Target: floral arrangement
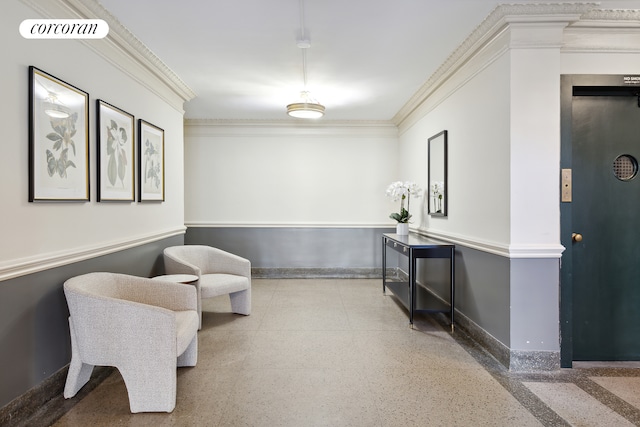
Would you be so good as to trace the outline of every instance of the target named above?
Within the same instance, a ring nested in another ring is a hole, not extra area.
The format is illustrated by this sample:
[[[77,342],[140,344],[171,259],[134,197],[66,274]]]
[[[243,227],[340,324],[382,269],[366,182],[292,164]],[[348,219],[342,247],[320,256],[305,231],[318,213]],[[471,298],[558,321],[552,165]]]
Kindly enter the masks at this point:
[[[422,190],[418,187],[416,183],[408,181],[404,182],[398,181],[391,184],[386,191],[386,195],[390,197],[395,201],[401,200],[400,213],[395,212],[389,215],[390,218],[395,220],[399,223],[408,223],[412,215],[409,212],[410,196],[421,197]],[[406,201],[406,210],[405,207],[405,199]]]
[[[430,192],[434,202],[433,206],[436,213],[442,213],[442,202],[444,190],[444,182],[436,182],[431,185]]]

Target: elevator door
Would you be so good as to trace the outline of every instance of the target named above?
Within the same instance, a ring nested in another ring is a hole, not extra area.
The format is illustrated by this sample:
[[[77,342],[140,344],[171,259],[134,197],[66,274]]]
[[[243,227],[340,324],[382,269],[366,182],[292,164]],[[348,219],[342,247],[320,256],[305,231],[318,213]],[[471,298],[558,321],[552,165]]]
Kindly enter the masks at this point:
[[[573,197],[571,215],[574,238],[572,242],[573,262],[573,360],[609,361],[618,360],[640,360],[640,176],[637,172],[640,155],[640,109],[635,96],[601,96],[574,96],[572,104],[572,165]]]

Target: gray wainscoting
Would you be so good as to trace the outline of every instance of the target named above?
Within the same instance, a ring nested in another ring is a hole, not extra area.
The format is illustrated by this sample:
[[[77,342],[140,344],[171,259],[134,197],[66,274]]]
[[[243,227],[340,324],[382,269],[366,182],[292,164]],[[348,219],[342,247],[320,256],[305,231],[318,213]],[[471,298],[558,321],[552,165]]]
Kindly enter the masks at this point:
[[[29,390],[43,383],[67,365],[70,360],[70,340],[68,324],[68,310],[62,287],[64,281],[71,277],[89,272],[106,271],[149,277],[164,273],[162,251],[166,246],[182,245],[185,237],[181,235],[80,262],[0,282],[0,299],[2,306],[0,313],[0,368],[2,372],[0,384],[0,425],[3,424],[3,417],[10,417],[16,414],[6,413],[8,405],[15,411],[20,411],[20,405],[8,404],[23,395]],[[50,388],[55,393],[62,393],[62,384],[57,384]],[[63,380],[65,375],[57,375]]]
[[[529,371],[552,370],[559,368],[558,329],[557,309],[558,305],[558,259],[513,259],[461,246],[456,246],[456,293],[455,298],[456,324],[506,367],[513,371]],[[417,279],[439,297],[448,301],[448,260],[428,259],[419,261]],[[540,309],[541,313],[530,313],[530,306]],[[526,321],[535,318],[535,322]]]
[[[213,246],[249,259],[252,264],[252,274],[256,277],[310,277],[379,278],[381,274],[382,233],[395,232],[395,228],[361,228],[267,227],[188,227],[185,238],[185,244],[199,244]]]
[[[553,276],[558,274],[557,260],[514,259],[458,245],[456,249],[456,288],[455,303],[458,326],[508,368],[519,371],[556,369],[559,353],[539,346],[529,349],[511,345],[529,338],[531,331],[519,324],[522,314],[512,311],[513,299],[526,302],[530,298],[538,298],[542,289],[547,296],[554,283]],[[251,260],[253,277],[293,278],[306,277],[381,278],[382,233],[395,233],[395,228],[322,228],[188,227],[185,237],[185,244],[200,244],[213,246],[236,254]],[[435,259],[420,259],[417,266],[417,280],[442,299],[449,301],[449,260]],[[407,275],[407,259],[393,251],[388,251],[387,266],[389,274]],[[557,336],[537,336],[540,342],[557,342]],[[555,299],[547,305],[551,314]]]
[[[508,347],[510,343],[510,289],[511,283],[510,262],[508,258],[466,247],[458,246],[456,250],[456,309],[461,312],[468,318],[487,331],[497,340]]]
[[[457,326],[463,330],[486,349],[498,360],[506,366],[509,366],[510,314],[510,262],[508,258],[461,246],[456,246],[455,257],[455,273],[456,277],[455,298],[456,320]],[[449,261],[445,259],[419,259],[417,263],[417,280],[439,298],[449,302]]]

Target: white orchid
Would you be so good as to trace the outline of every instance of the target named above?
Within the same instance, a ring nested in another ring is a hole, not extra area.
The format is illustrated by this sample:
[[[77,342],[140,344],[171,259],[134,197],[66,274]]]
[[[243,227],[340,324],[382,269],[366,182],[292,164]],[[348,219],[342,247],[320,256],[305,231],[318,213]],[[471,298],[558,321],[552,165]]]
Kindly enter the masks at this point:
[[[422,192],[421,188],[416,183],[408,181],[404,182],[400,181],[395,181],[386,189],[386,195],[390,197],[395,201],[401,200],[401,208],[399,213],[394,213],[390,214],[390,218],[394,219],[399,223],[407,223],[411,217],[409,213],[409,204],[411,196],[420,197]],[[405,210],[404,206],[405,198],[407,201],[407,207]]]
[[[436,182],[431,185],[431,195],[439,198],[443,198],[442,197],[444,190],[444,183],[442,182]]]
[[[435,182],[431,185],[430,189],[431,195],[434,201],[434,209],[436,213],[442,213],[442,201],[444,193],[444,182],[440,182]]]

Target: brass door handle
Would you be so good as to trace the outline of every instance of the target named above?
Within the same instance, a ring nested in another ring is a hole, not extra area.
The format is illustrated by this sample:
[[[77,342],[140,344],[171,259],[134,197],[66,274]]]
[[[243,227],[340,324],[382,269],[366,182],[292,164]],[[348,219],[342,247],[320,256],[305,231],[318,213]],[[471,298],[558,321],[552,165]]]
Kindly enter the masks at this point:
[[[583,240],[583,236],[581,234],[577,233],[572,233],[572,241],[575,242],[581,242]]]

